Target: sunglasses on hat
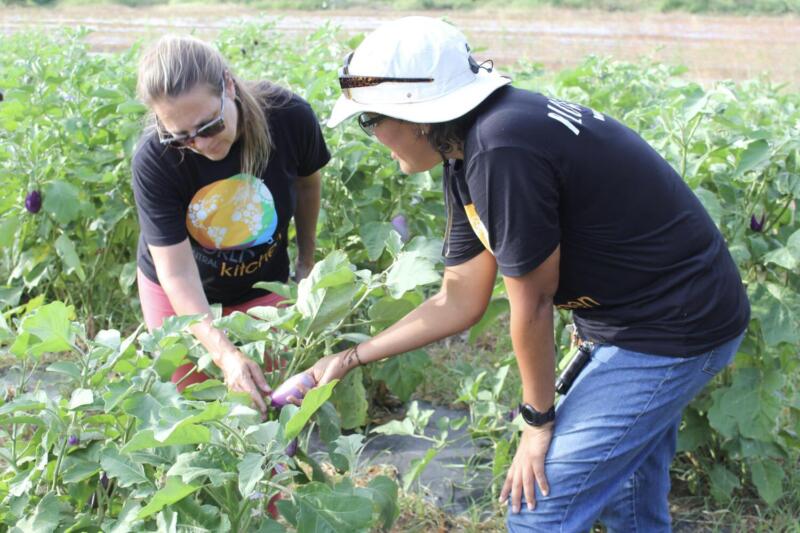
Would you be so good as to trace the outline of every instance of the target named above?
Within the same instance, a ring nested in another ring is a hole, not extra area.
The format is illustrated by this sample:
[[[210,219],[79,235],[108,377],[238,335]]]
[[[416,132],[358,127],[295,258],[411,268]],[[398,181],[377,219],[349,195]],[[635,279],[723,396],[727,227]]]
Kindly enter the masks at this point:
[[[350,89],[375,86],[386,82],[401,83],[420,83],[433,82],[435,78],[421,77],[387,77],[373,76],[353,75],[349,74],[349,65],[354,52],[350,52],[345,58],[343,66],[339,71],[339,82],[342,93],[347,99],[352,99]]]

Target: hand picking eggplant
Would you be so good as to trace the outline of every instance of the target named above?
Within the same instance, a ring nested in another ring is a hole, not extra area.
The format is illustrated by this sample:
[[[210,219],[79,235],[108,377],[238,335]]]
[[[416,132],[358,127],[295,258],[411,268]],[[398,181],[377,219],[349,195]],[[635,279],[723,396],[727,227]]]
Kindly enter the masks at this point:
[[[289,403],[289,398],[294,398],[301,401],[307,390],[313,388],[316,384],[312,375],[306,372],[302,372],[289,378],[274,391],[271,397],[272,406],[280,408]]]

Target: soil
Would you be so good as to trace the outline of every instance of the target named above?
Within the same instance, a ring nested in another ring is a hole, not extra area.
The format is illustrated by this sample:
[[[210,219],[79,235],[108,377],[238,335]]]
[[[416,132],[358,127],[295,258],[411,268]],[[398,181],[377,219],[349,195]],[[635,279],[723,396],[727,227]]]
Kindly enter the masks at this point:
[[[663,62],[689,66],[687,78],[707,84],[720,79],[744,80],[767,74],[774,83],[787,84],[794,90],[800,89],[800,47],[796,44],[800,29],[800,17],[789,15],[775,17],[751,16],[693,15],[685,13],[617,12],[559,9],[543,7],[528,10],[423,12],[429,16],[445,16],[465,31],[479,59],[491,58],[500,70],[523,58],[542,64],[548,72],[578,64],[589,53],[622,60],[633,60],[645,56]],[[128,48],[137,39],[149,40],[165,32],[192,32],[203,38],[213,38],[221,28],[247,21],[266,20],[276,21],[278,28],[288,33],[308,33],[329,21],[352,33],[370,31],[382,21],[411,13],[383,10],[309,11],[265,11],[245,6],[225,5],[176,5],[135,8],[112,6],[68,6],[56,8],[0,8],[0,35],[37,27],[45,30],[61,26],[85,26],[93,31],[88,40],[98,52]]]

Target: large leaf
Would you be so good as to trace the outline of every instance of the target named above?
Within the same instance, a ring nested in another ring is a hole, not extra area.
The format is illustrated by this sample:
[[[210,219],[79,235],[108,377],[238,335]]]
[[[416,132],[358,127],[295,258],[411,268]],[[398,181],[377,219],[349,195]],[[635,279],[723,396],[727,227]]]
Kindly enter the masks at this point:
[[[169,436],[164,440],[156,440],[153,430],[141,430],[130,439],[121,450],[122,453],[127,454],[144,449],[164,447],[189,444],[201,444],[211,442],[211,431],[206,427],[201,425],[187,424],[180,427],[171,432]]]
[[[382,254],[386,246],[386,241],[389,236],[394,230],[392,224],[387,222],[370,222],[363,225],[360,231],[360,235],[367,251],[367,256],[370,261],[376,261]]]
[[[12,532],[33,533],[46,533],[55,531],[61,520],[61,513],[65,510],[65,506],[59,500],[57,496],[54,492],[48,492],[38,503],[32,515],[17,523],[16,527],[11,530]]]
[[[742,154],[734,175],[739,176],[764,164],[769,161],[770,155],[770,147],[766,140],[756,140],[748,145]]]
[[[797,230],[788,238],[786,246],[779,248],[768,253],[764,257],[764,263],[773,263],[791,271],[796,272],[800,263],[800,230]]]
[[[74,272],[82,282],[86,280],[86,276],[82,265],[74,244],[66,234],[61,234],[55,242],[56,251],[64,264],[66,268],[63,269],[64,273],[68,275]]]
[[[224,465],[218,463],[212,460],[205,451],[190,452],[184,453],[179,455],[172,466],[167,473],[167,477],[180,477],[184,483],[191,483],[198,479],[202,482],[206,478],[209,480],[212,486],[220,486],[225,482],[235,477],[234,473],[225,471],[222,469]]]
[[[424,380],[426,367],[430,365],[430,358],[424,350],[416,350],[402,355],[390,358],[373,373],[373,377],[384,381],[390,390],[403,402],[407,402],[420,383]]]
[[[68,405],[68,409],[73,410],[79,407],[92,404],[94,401],[94,396],[92,390],[79,388],[73,391]]]
[[[257,484],[264,476],[264,465],[266,458],[263,454],[247,453],[238,464],[238,486],[240,494],[244,498],[249,497],[253,492]]]
[[[785,476],[784,471],[779,464],[772,460],[768,459],[758,459],[750,463],[751,473],[751,477],[761,497],[769,505],[773,505],[783,494],[783,480]]]
[[[70,350],[74,335],[71,329],[71,320],[75,318],[74,308],[61,302],[54,302],[42,306],[23,319],[21,326],[22,331],[31,335],[39,340],[30,344],[30,351],[35,355],[40,355],[46,352],[56,352]]]
[[[394,299],[400,299],[406,292],[415,288],[439,281],[440,277],[435,268],[435,263],[418,252],[402,252],[389,270],[387,276],[386,285]]]
[[[137,517],[141,507],[138,501],[129,499],[125,503],[110,533],[127,533],[141,530],[141,528],[134,528],[138,521]]]
[[[100,463],[109,478],[115,478],[121,488],[143,483],[150,483],[141,464],[136,463],[129,457],[121,454],[114,448],[106,448],[101,455]]]
[[[296,437],[311,418],[331,396],[335,387],[339,380],[334,380],[329,383],[321,387],[317,387],[310,390],[303,400],[299,410],[289,419],[284,429],[285,439],[290,440]]]
[[[775,346],[783,342],[794,344],[800,343],[800,330],[797,326],[800,322],[800,296],[789,287],[770,283],[766,283],[758,287],[751,297],[752,315],[761,322],[764,338],[768,345]]]
[[[43,206],[44,210],[53,215],[58,222],[63,226],[67,225],[78,218],[81,210],[81,205],[78,189],[73,185],[64,181],[54,181],[47,186],[43,193]]]
[[[711,493],[715,500],[719,502],[725,502],[729,500],[734,489],[739,488],[740,484],[738,477],[733,473],[721,464],[718,463],[713,466],[710,474],[711,486]]]
[[[341,417],[341,425],[342,429],[353,429],[362,426],[366,423],[368,405],[366,397],[366,391],[363,384],[363,374],[361,368],[357,368],[347,374],[347,375],[339,384],[331,398],[332,403],[335,405]]]
[[[156,492],[149,502],[138,514],[139,519],[146,518],[158,512],[165,507],[179,501],[189,495],[201,488],[202,484],[187,484],[177,477],[168,477],[165,486]]]
[[[368,490],[371,498],[377,508],[383,531],[389,531],[394,522],[398,516],[400,511],[397,501],[398,493],[398,486],[393,480],[386,476],[381,475],[372,479],[364,490]]]
[[[739,368],[734,373],[733,382],[729,388],[716,390],[712,395],[714,402],[708,413],[708,418],[711,425],[725,435],[733,436],[731,422],[735,423],[738,433],[748,438],[765,441],[772,440],[782,406],[780,398],[777,394],[783,384],[783,377],[778,371],[763,372],[755,368]]]

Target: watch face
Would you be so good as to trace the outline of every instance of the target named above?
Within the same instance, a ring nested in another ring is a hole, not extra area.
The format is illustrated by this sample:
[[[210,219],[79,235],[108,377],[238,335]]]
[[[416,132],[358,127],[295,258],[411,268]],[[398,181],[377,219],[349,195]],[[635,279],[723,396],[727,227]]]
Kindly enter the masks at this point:
[[[528,425],[535,426],[541,426],[555,419],[555,415],[554,406],[544,413],[539,412],[529,404],[524,403],[520,405],[520,412],[524,420]]]

